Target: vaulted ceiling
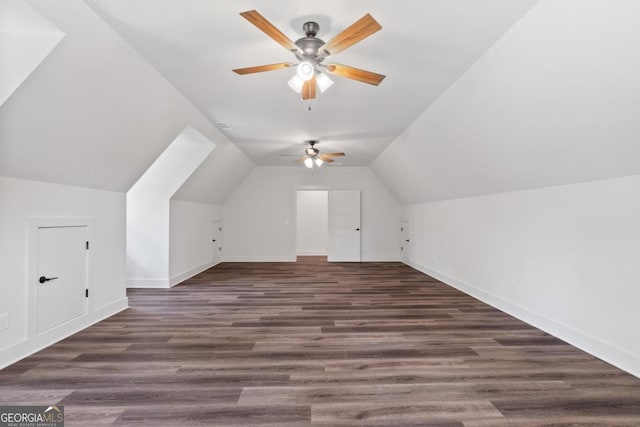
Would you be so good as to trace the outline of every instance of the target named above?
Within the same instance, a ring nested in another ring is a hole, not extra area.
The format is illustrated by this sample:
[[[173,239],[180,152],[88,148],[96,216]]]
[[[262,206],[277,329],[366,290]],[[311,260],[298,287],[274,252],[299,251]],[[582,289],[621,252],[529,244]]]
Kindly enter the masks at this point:
[[[345,151],[349,155],[340,161],[345,165],[367,165],[466,70],[534,4],[534,0],[419,0],[392,2],[385,0],[360,1],[328,0],[320,2],[302,2],[294,0],[246,0],[219,2],[207,0],[189,0],[188,5],[178,0],[88,0],[94,9],[129,43],[175,87],[180,90],[210,121],[227,123],[232,128],[224,133],[257,164],[290,164],[294,158],[280,155],[301,154],[303,141],[318,138],[323,149]],[[354,66],[386,75],[386,79],[377,87],[333,76],[334,85],[308,105],[286,84],[296,70],[288,69],[242,76],[232,73],[231,69],[296,60],[293,55],[238,14],[255,8],[293,41],[303,36],[302,24],[310,19],[320,24],[319,37],[326,41],[368,12],[384,27],[380,31],[331,58],[335,62]]]
[[[0,108],[0,175],[127,192],[131,186],[185,127],[191,127],[216,143],[216,148],[178,192],[177,198],[221,204],[255,165],[290,165],[306,139],[321,139],[321,148],[348,152],[342,165],[369,166],[403,204],[508,191],[640,173],[640,122],[636,117],[640,107],[640,29],[634,21],[640,14],[640,3],[633,0],[409,0],[387,1],[328,0],[317,4],[292,0],[239,0],[231,2],[199,0],[72,0],[60,2],[25,0],[66,35],[46,58]],[[242,18],[238,12],[257,9],[293,40],[302,35],[301,24],[310,19],[320,23],[319,37],[327,40],[368,12],[384,27],[378,32],[331,59],[388,76],[378,87],[333,76],[335,84],[311,103],[311,111],[287,85],[293,69],[238,76],[231,69],[294,60],[294,56]],[[229,124],[230,129],[219,129],[220,122]]]
[[[186,184],[192,200],[220,204],[253,167],[253,163],[233,144],[196,108],[107,24],[82,0],[63,1],[34,0],[27,2],[63,32],[66,36],[0,108],[0,175],[108,190],[126,192],[179,134],[186,126],[191,126],[216,143],[216,150],[200,166],[201,172]]]
[[[640,12],[640,2],[629,0],[549,0],[540,2],[495,44],[372,163],[371,167],[402,203],[411,203],[482,195],[640,174],[640,78],[640,27],[637,23]],[[388,165],[403,165],[399,169]]]

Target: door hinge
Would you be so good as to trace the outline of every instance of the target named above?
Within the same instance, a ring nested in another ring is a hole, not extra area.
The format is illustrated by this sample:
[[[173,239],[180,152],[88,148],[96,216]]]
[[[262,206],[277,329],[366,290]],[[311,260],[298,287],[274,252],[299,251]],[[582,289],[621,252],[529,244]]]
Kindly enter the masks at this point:
[[[87,289],[85,289],[85,297],[88,298],[89,296],[89,290]]]
[[[223,250],[222,249],[222,247],[219,247],[219,251]]]
[[[89,250],[89,241],[86,241],[86,249]]]

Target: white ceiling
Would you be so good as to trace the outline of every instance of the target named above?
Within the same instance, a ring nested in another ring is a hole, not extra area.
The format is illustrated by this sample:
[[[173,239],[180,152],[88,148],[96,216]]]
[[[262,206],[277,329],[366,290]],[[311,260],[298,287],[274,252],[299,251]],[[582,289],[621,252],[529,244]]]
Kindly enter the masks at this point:
[[[65,1],[29,0],[29,4],[66,35],[44,60],[0,107],[0,175],[49,182],[108,190],[126,192],[186,126],[193,127],[216,144],[216,148],[178,193],[195,201],[220,204],[254,166],[249,159],[220,133],[191,103],[150,65],[82,0]]]
[[[0,80],[0,107],[55,47],[65,35],[59,28],[54,25],[25,2],[18,0],[0,0],[0,69],[2,73]]]
[[[612,178],[640,173],[640,79],[640,27],[638,23],[640,4],[637,0],[542,0],[394,141],[370,166],[401,203],[415,203],[490,194]]]
[[[279,155],[300,153],[303,139],[322,138],[324,149],[346,151],[345,165],[367,165],[401,203],[415,203],[580,182],[640,173],[640,122],[636,117],[640,107],[640,28],[636,23],[640,8],[638,0],[547,0],[535,1],[489,0],[366,2],[330,0],[322,3],[324,9],[312,10],[298,2],[279,0],[221,2],[197,0],[71,0],[67,1],[25,0],[66,36],[0,107],[0,175],[125,192],[185,127],[193,127],[216,144],[216,148],[173,197],[221,205],[252,169],[255,163],[291,165],[292,158]],[[290,60],[288,52],[239,16],[237,12],[256,8],[293,39],[300,24],[312,15],[330,37],[369,11],[384,26],[380,32],[336,56],[336,61],[388,75],[379,88],[336,77],[336,84],[307,111],[286,84],[291,69],[238,77],[230,69]],[[234,127],[227,137],[211,123],[224,120]]]
[[[292,155],[300,153],[303,141],[309,139],[321,139],[320,149],[345,151],[348,155],[340,162],[345,165],[367,165],[449,87],[534,4],[536,0],[375,0],[364,2],[356,0],[327,0],[315,3],[292,0],[217,1],[200,0],[87,0],[94,10],[213,123],[226,122],[232,130],[223,132],[257,164],[282,165],[292,164]],[[326,41],[366,13],[370,13],[383,26],[382,30],[334,57],[336,62],[384,74],[388,77],[377,87],[336,77],[334,86],[311,103],[311,111],[286,84],[294,71],[290,69],[240,76],[230,71],[235,68],[296,60],[293,55],[241,17],[238,13],[255,8],[293,40],[302,36],[301,24],[309,19],[320,23],[319,37]]]

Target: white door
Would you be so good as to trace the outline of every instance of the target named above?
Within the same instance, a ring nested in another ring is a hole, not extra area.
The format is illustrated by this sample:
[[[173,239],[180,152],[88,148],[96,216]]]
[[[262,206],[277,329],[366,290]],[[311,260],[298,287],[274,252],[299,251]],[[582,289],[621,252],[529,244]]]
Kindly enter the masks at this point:
[[[400,227],[400,234],[401,242],[400,240],[401,260],[409,260],[410,254],[410,242],[409,221],[402,221]]]
[[[212,239],[213,251],[213,261],[219,261],[222,256],[222,221],[215,221],[213,224],[213,235]]]
[[[360,262],[360,211],[361,207],[359,190],[335,190],[329,192],[329,198],[328,202],[329,216],[328,262]]]
[[[38,233],[36,301],[36,332],[40,333],[63,324],[87,313],[88,281],[87,275],[88,247],[86,226],[68,227],[48,227],[38,228]]]

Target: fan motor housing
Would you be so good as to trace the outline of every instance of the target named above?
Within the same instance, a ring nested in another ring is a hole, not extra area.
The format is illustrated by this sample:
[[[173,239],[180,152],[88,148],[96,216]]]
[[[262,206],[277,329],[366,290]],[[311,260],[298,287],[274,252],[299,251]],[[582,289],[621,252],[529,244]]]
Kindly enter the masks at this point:
[[[297,58],[302,61],[311,59],[318,63],[325,59],[318,55],[319,50],[325,43],[324,41],[316,37],[315,36],[319,29],[319,25],[315,22],[310,21],[305,23],[303,26],[306,36],[299,39],[294,42],[301,52],[295,52]]]
[[[316,22],[312,21],[308,21],[303,24],[303,30],[307,37],[315,37],[317,33],[319,30],[319,24]]]
[[[315,144],[319,141],[315,140],[307,140],[309,141],[304,141],[306,142],[311,146],[307,148],[306,147],[305,152],[307,156],[313,158],[318,155],[319,151],[319,149],[315,148]]]
[[[310,157],[313,158],[317,156],[319,152],[319,149],[313,147],[305,149],[305,153]]]

